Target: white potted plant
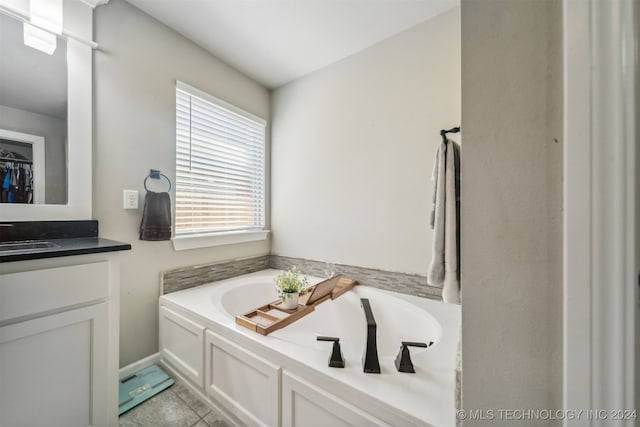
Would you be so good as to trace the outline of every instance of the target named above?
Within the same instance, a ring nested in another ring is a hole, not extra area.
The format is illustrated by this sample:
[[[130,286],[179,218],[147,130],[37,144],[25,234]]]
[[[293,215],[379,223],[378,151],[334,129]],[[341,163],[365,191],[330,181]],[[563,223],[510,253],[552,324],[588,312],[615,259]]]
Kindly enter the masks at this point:
[[[298,298],[300,294],[304,292],[309,283],[307,275],[302,276],[299,270],[294,266],[291,270],[283,272],[274,278],[275,288],[282,303],[282,307],[286,309],[296,309],[298,306]]]

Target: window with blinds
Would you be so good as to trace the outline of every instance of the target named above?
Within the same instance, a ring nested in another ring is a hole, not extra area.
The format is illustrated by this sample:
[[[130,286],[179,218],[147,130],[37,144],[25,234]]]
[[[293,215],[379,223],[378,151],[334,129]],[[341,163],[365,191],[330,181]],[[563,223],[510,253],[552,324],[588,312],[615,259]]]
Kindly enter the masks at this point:
[[[244,230],[263,230],[265,225],[265,121],[185,84],[178,82],[176,88],[176,168],[175,235],[182,236]]]

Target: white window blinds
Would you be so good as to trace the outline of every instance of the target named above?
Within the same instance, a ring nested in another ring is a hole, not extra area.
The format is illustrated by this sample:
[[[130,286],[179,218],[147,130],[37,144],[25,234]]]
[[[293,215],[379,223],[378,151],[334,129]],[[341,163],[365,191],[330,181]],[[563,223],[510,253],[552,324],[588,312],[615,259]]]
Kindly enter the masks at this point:
[[[187,235],[242,230],[263,230],[265,223],[265,121],[178,81],[176,89],[176,235]]]

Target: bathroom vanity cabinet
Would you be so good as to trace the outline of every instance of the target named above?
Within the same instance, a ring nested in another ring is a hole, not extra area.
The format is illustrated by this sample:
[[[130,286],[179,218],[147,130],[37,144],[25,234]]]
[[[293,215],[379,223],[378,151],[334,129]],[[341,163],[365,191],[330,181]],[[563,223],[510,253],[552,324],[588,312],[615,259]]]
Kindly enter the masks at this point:
[[[118,424],[117,411],[119,292],[119,254],[107,253],[4,263],[0,264],[0,425],[23,425],[110,426]]]

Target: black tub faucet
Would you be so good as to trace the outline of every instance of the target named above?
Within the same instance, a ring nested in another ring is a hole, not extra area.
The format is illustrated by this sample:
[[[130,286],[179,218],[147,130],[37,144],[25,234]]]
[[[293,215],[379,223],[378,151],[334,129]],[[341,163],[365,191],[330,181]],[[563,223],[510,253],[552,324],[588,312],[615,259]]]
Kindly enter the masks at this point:
[[[367,325],[367,340],[363,355],[363,371],[366,373],[380,373],[380,367],[378,358],[376,332],[377,334],[377,325],[370,306],[369,300],[365,298],[361,298],[361,305],[363,308]]]
[[[418,347],[427,348],[434,344],[432,341],[428,343],[414,342],[408,342],[402,341],[401,344],[400,350],[395,360],[395,366],[399,372],[415,373],[414,367],[410,357],[410,355],[408,347]]]
[[[335,337],[317,336],[317,341],[326,341],[333,342],[333,347],[332,352],[330,356],[328,366],[335,368],[344,368],[345,364],[343,356],[341,351],[339,342],[339,338]]]

